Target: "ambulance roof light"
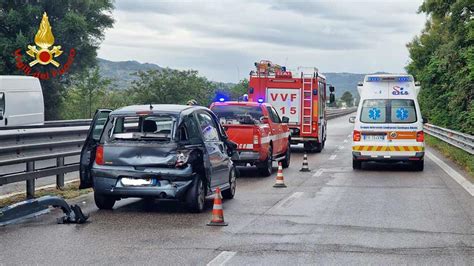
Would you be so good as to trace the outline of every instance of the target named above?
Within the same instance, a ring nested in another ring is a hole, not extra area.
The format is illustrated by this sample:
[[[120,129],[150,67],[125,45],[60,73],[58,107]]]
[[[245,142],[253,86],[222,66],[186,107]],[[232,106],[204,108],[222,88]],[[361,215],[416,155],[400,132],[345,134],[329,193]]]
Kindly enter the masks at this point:
[[[367,80],[369,82],[374,82],[379,81],[382,79],[379,77],[368,77]]]

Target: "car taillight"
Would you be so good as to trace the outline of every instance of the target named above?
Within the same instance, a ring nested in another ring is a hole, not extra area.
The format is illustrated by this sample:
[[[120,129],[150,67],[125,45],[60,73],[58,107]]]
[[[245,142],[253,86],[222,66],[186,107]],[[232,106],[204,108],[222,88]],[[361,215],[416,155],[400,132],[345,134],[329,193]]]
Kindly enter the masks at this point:
[[[254,127],[253,132],[253,147],[254,151],[255,149],[259,149],[260,147],[260,130],[256,127]]]
[[[253,144],[259,144],[259,139],[258,135],[254,135],[253,138]]]
[[[353,141],[360,141],[361,139],[361,132],[356,130],[354,130],[353,133]]]
[[[180,168],[181,167],[185,167],[187,165],[189,158],[190,152],[188,151],[178,151],[176,158],[175,168],[176,167]]]
[[[104,165],[104,157],[103,152],[104,154],[103,147],[104,146],[99,145],[98,147],[97,145],[95,159],[96,164],[100,165]]]
[[[422,131],[418,131],[416,135],[416,141],[419,142],[424,142],[424,132]]]

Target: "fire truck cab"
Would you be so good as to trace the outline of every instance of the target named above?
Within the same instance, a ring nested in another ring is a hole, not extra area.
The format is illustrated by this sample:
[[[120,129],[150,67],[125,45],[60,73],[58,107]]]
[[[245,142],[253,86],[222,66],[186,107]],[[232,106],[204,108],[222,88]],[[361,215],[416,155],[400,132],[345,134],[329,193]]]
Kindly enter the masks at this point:
[[[319,152],[323,149],[325,143],[327,131],[326,128],[327,123],[325,110],[326,106],[326,79],[323,75],[319,73],[317,68],[299,67],[296,72],[287,71],[285,67],[274,64],[267,60],[263,60],[258,63],[255,63],[256,71],[251,71],[250,76],[248,94],[249,101],[270,103],[277,111],[281,118],[284,116],[289,118],[288,124],[291,134],[291,144],[296,144],[303,143],[306,151]],[[331,95],[335,88],[330,86]],[[334,97],[330,97],[332,101]]]

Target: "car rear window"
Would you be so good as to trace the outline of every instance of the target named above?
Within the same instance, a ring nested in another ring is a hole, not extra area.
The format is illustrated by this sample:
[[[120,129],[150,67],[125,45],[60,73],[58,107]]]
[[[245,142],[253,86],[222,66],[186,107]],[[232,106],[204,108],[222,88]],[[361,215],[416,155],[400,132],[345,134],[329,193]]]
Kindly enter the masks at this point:
[[[230,105],[220,105],[218,106],[213,106],[212,110],[216,115],[218,117],[221,124],[255,124],[260,123],[260,119],[263,115],[262,111],[260,106],[252,106]]]
[[[109,136],[109,141],[120,140],[132,140],[169,141],[174,139],[175,126],[177,118],[170,115],[154,115],[152,116],[116,116],[111,120],[112,126]]]
[[[416,110],[414,100],[406,99],[368,99],[363,101],[362,106],[361,112],[360,121],[364,123],[413,123],[417,121]]]

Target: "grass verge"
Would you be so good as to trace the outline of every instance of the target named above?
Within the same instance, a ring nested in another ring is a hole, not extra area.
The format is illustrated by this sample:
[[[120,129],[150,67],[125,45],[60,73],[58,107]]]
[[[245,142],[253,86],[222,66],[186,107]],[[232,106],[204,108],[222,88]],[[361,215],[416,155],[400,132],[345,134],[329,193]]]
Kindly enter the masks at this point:
[[[425,142],[430,146],[434,148],[440,152],[445,156],[449,158],[468,172],[470,178],[470,182],[474,180],[474,156],[466,152],[439,139],[435,137],[431,136],[425,134]]]
[[[51,188],[36,190],[35,197],[40,197],[48,195],[55,196],[59,196],[65,199],[69,199],[78,197],[78,196],[92,192],[92,189],[85,189],[79,190],[79,181],[77,181],[66,184],[65,187],[61,190],[55,188]],[[22,193],[24,194],[15,195],[4,199],[0,199],[0,208],[9,205],[26,200],[26,193]]]

